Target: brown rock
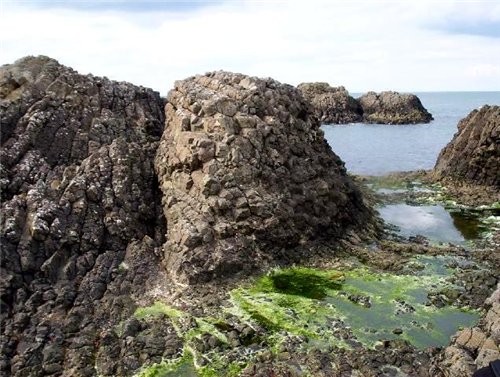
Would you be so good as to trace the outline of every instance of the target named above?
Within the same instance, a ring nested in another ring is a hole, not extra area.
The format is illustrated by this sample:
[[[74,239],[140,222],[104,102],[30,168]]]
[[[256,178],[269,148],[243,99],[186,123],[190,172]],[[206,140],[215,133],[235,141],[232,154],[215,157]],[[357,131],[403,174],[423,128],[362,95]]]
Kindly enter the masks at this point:
[[[370,123],[397,124],[429,123],[433,118],[431,114],[424,108],[419,98],[413,94],[403,94],[391,91],[380,92],[382,93],[369,92],[357,99],[362,109],[363,117],[363,122]]]
[[[323,124],[342,124],[356,122],[362,121],[362,110],[359,104],[354,98],[350,96],[348,92],[343,86],[337,87],[332,87],[326,83],[318,82],[316,83],[302,83],[297,87],[301,92],[305,99],[311,103],[314,113]]]
[[[477,185],[490,186],[499,189],[500,185],[500,106],[490,106],[486,105],[481,108],[473,111],[458,123],[458,131],[454,136],[451,142],[441,151],[434,168],[434,175],[439,179],[450,179]]]
[[[282,260],[297,253],[291,251],[299,245],[318,240],[337,240],[350,229],[359,231],[371,221],[371,212],[363,203],[360,193],[346,173],[342,161],[333,153],[324,139],[319,122],[311,115],[309,106],[297,89],[270,79],[261,79],[225,72],[215,72],[177,82],[168,96],[166,127],[156,158],[155,165],[164,197],[163,204],[168,226],[164,265],[179,281],[198,282],[251,271],[262,266],[264,262],[278,257]],[[198,116],[198,126],[186,127],[183,120]],[[216,152],[211,158],[206,158],[207,150]],[[193,103],[197,103],[197,114],[192,113]]]

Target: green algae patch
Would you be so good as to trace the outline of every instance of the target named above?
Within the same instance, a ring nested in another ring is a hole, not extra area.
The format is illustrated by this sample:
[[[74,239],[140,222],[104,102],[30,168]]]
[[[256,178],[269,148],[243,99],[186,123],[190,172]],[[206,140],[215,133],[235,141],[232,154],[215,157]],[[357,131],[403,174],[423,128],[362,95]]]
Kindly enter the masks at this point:
[[[160,316],[165,315],[171,318],[180,318],[183,314],[182,312],[163,303],[157,300],[154,304],[148,307],[140,307],[135,310],[134,315],[137,319],[143,319],[149,317],[156,317]]]
[[[270,331],[277,333],[284,331],[293,335],[306,336],[312,340],[311,344],[349,348],[352,342],[357,342],[368,348],[373,348],[378,341],[399,338],[405,339],[418,348],[430,346],[441,346],[447,344],[451,335],[463,326],[470,326],[478,320],[480,314],[471,310],[450,306],[439,308],[432,306],[428,299],[428,294],[449,288],[450,292],[453,287],[446,279],[453,274],[453,269],[449,268],[450,257],[416,257],[410,264],[411,268],[401,274],[379,273],[364,267],[341,272],[336,270],[320,270],[305,268],[292,268],[273,271],[257,280],[251,287],[235,289],[230,295],[234,306],[230,310],[232,314],[260,324]]]
[[[255,285],[254,290],[267,293],[272,292],[276,292],[284,294],[304,297],[312,299],[322,299],[327,296],[328,290],[335,290],[341,288],[341,281],[345,275],[336,271],[323,271],[310,268],[298,267],[280,270],[275,270],[259,279]]]
[[[163,362],[154,364],[142,369],[139,373],[133,376],[136,377],[197,377],[198,375],[194,367],[191,355],[187,353],[185,353],[182,358],[176,360],[170,361],[163,361]]]

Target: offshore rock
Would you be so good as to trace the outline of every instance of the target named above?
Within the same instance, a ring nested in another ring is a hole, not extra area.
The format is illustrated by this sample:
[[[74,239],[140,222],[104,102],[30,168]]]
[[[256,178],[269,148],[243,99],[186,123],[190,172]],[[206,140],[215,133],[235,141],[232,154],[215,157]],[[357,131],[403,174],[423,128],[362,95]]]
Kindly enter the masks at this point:
[[[308,255],[311,243],[320,240],[338,240],[350,231],[360,231],[370,228],[372,213],[364,204],[360,192],[346,174],[343,162],[333,153],[325,140],[317,118],[312,116],[310,106],[297,89],[270,79],[261,79],[225,72],[215,72],[176,82],[175,87],[168,95],[166,110],[166,126],[156,158],[155,167],[163,194],[163,206],[168,225],[167,241],[164,247],[164,264],[177,281],[194,283],[253,270],[272,260],[282,261],[291,260],[298,255]]]
[[[393,124],[406,124],[427,123],[434,119],[432,116],[423,106],[419,98],[413,94],[403,94],[392,91],[386,91],[381,93],[369,92],[357,99],[363,111],[363,122],[370,123]]]
[[[474,110],[458,123],[458,130],[451,141],[441,152],[437,160],[433,173],[437,179],[450,179],[458,182],[490,187],[500,190],[500,106],[490,106],[486,105],[478,109]]]
[[[14,376],[65,375],[69,376],[126,375],[139,366],[139,354],[145,360],[155,356],[122,339],[112,330],[105,330],[107,324],[117,323],[129,317],[135,306],[132,295],[139,295],[148,288],[148,278],[160,273],[154,250],[164,242],[165,228],[153,165],[154,156],[164,127],[163,100],[152,90],[89,75],[83,76],[47,57],[28,57],[0,68],[0,93],[1,153],[0,182],[2,194],[1,213],[1,232],[0,317],[2,332],[0,344],[0,374]],[[162,331],[151,331],[162,339]]]
[[[328,83],[319,82],[315,83],[302,83],[297,87],[301,92],[305,99],[311,103],[314,109],[314,113],[323,124],[343,124],[355,122],[360,122],[362,119],[362,110],[360,105],[354,98],[350,96],[348,92],[343,86],[337,87],[331,87]]]

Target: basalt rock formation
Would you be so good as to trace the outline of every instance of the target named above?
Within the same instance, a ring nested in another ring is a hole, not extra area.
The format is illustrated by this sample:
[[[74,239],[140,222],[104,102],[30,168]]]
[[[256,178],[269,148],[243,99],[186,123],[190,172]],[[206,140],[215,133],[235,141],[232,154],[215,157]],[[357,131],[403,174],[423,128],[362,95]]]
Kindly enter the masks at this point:
[[[154,248],[163,244],[165,231],[157,182],[153,166],[154,157],[164,126],[163,99],[152,90],[89,75],[81,75],[52,59],[44,57],[28,57],[0,68],[0,116],[2,140],[0,180],[2,192],[0,302],[0,315],[2,334],[0,344],[0,375],[20,376],[64,375],[68,376],[125,375],[138,368],[145,359],[160,358],[170,352],[178,352],[175,339],[166,337],[165,331],[154,331],[136,326],[131,331],[138,336],[130,343],[108,331],[107,325],[128,319],[136,304],[132,297],[141,295],[148,287],[148,277],[161,272]],[[142,330],[151,334],[150,341],[161,345],[160,349],[148,350],[138,344]]]
[[[124,376],[133,374],[141,365],[181,356],[183,346],[168,321],[139,321],[132,316],[136,307],[153,294],[164,294],[175,281],[200,282],[241,271],[248,273],[266,260],[292,261],[295,255],[307,256],[313,240],[336,240],[371,226],[372,215],[352,181],[347,177],[342,161],[331,151],[308,104],[296,89],[273,81],[220,72],[180,81],[168,96],[165,127],[164,99],[152,90],[89,75],[81,75],[48,57],[28,57],[0,68],[1,164],[0,168],[1,206],[0,240],[2,249],[0,283],[0,317],[2,333],[0,344],[0,374],[15,376]]]
[[[369,92],[357,99],[362,109],[363,115],[363,122],[370,123],[397,124],[404,124],[427,123],[433,119],[432,115],[424,108],[419,98],[413,94],[403,94],[391,91],[380,92],[382,93]]]
[[[331,150],[324,138],[319,122],[311,115],[309,105],[297,89],[270,79],[260,79],[224,72],[217,72],[177,82],[169,94],[166,109],[166,127],[156,158],[155,165],[163,195],[164,213],[168,223],[167,240],[164,249],[166,266],[179,281],[197,282],[256,268],[267,260],[293,258],[294,252],[285,251],[318,239],[331,240],[339,239],[348,231],[369,229],[371,213],[364,204],[359,191],[347,175],[343,163]]]
[[[458,131],[454,136],[452,140],[441,152],[437,160],[433,173],[438,179],[450,179],[455,181],[484,186],[500,189],[500,106],[483,106],[482,108],[474,110],[465,118],[458,123]]]
[[[348,92],[343,86],[337,87],[332,87],[327,83],[317,82],[319,83],[302,83],[297,87],[301,92],[305,99],[311,103],[314,109],[314,113],[323,124],[344,124],[354,122],[360,122],[362,119],[362,110],[360,105],[354,98],[350,96]]]

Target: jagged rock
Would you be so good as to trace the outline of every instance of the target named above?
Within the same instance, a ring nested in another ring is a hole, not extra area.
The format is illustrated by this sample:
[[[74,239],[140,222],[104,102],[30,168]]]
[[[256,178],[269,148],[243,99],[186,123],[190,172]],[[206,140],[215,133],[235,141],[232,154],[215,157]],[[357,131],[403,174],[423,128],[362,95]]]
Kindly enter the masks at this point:
[[[439,179],[449,179],[475,185],[489,186],[500,189],[500,106],[487,106],[474,110],[458,123],[458,131],[454,136],[452,140],[441,152],[436,163],[433,174]]]
[[[443,376],[448,377],[470,376],[478,369],[488,366],[490,362],[500,358],[500,303],[499,299],[500,295],[500,282],[496,289],[485,303],[488,309],[486,313],[480,321],[477,327],[471,328],[466,328],[458,332],[453,338],[451,343],[434,362],[438,370],[440,370]]]
[[[343,86],[337,87],[332,87],[327,83],[318,82],[316,83],[302,83],[297,87],[301,92],[305,99],[311,103],[314,109],[314,113],[323,124],[342,124],[362,121],[362,110],[360,105],[354,98],[350,96],[348,92]]]
[[[367,123],[402,124],[428,123],[433,119],[432,115],[424,108],[419,98],[413,94],[403,94],[391,91],[386,91],[379,93],[369,92],[357,99],[362,109],[363,115],[363,121]]]
[[[147,280],[161,270],[153,249],[163,243],[165,231],[156,176],[153,167],[154,156],[164,126],[163,99],[152,90],[89,75],[83,76],[47,57],[28,57],[0,68],[0,89],[1,157],[0,180],[2,194],[1,213],[1,233],[0,316],[2,332],[0,343],[0,374],[15,376],[67,375],[92,376],[97,374],[95,355],[118,360],[130,350],[124,341],[120,344],[113,333],[100,333],[104,326],[127,318],[135,306],[131,296],[147,289]],[[114,363],[101,371],[101,375],[126,375]]]
[[[351,230],[369,229],[372,213],[364,204],[359,191],[347,175],[343,163],[331,150],[324,138],[318,120],[310,115],[310,107],[297,89],[270,79],[261,79],[225,72],[216,72],[176,82],[175,87],[169,94],[166,109],[166,127],[156,158],[155,165],[163,195],[163,203],[168,229],[164,264],[178,281],[201,282],[221,276],[250,271],[268,260],[277,259],[284,261],[299,253],[297,246],[303,245],[303,252],[308,253],[307,244],[314,240],[337,240]]]

